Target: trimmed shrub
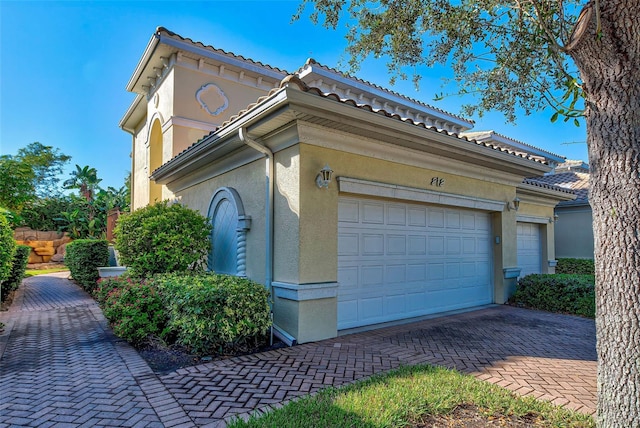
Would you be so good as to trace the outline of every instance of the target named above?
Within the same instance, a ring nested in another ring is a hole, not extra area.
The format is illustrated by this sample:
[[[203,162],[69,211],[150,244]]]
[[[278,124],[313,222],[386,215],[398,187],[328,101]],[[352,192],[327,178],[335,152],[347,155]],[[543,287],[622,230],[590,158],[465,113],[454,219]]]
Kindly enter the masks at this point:
[[[163,337],[167,319],[162,301],[156,289],[144,281],[137,281],[126,278],[111,278],[100,282],[99,295],[104,296],[103,305],[104,316],[108,319],[115,334],[136,346],[143,344],[149,337]]]
[[[0,300],[4,301],[11,292],[19,288],[25,273],[29,257],[31,251],[31,247],[23,245],[17,245],[15,253],[12,262],[12,268],[8,278],[2,283]]]
[[[157,273],[184,272],[189,270],[203,271],[206,257],[210,249],[209,235],[211,230],[210,221],[198,212],[177,204],[170,205],[165,201],[135,211],[120,217],[115,229],[115,246],[119,253],[121,264],[128,267],[134,275],[141,277],[150,276]]]
[[[95,289],[91,292],[93,297],[98,303],[101,307],[104,305],[110,292],[117,288],[121,288],[129,282],[133,280],[124,274],[116,277],[111,277],[101,278],[97,281]]]
[[[553,312],[577,315],[591,318],[595,318],[595,280],[593,275],[547,274],[532,274],[520,279],[511,301],[514,305]]]
[[[558,274],[566,274],[589,275],[595,275],[594,260],[590,259],[564,258],[559,258],[555,271]]]
[[[12,263],[15,252],[16,244],[13,236],[13,232],[5,215],[0,212],[0,285],[4,286],[4,281],[9,277],[12,267]]]
[[[108,248],[108,241],[102,240],[78,239],[68,244],[66,248],[65,263],[69,268],[72,278],[88,292],[93,291],[99,278],[98,267],[108,266],[109,257]]]
[[[151,283],[159,290],[169,315],[168,327],[176,337],[178,343],[199,354],[215,354],[231,350],[235,351],[257,346],[260,338],[264,335],[271,324],[268,300],[269,294],[263,285],[244,278],[227,275],[204,273],[196,275],[174,274],[159,275],[153,278]]]

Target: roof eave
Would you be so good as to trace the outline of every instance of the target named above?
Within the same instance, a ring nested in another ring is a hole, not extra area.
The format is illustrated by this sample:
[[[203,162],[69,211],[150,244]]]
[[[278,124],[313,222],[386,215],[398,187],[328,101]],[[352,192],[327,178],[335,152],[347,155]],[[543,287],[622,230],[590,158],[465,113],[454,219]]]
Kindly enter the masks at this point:
[[[575,194],[543,187],[536,186],[531,184],[524,183],[520,183],[517,187],[517,193],[522,194],[534,196],[538,196],[543,195],[557,200],[558,202],[563,201],[570,201],[575,200],[577,196]]]
[[[473,121],[466,120],[445,112],[434,109],[422,104],[418,104],[409,100],[370,85],[367,85],[355,79],[351,79],[337,73],[327,70],[320,66],[314,66],[314,64],[307,64],[304,70],[298,73],[301,78],[312,73],[320,76],[338,81],[348,86],[351,86],[364,92],[368,92],[379,97],[389,99],[394,102],[400,104],[409,105],[417,110],[423,111],[433,116],[441,118],[456,125],[465,130],[471,129],[474,125]]]
[[[135,98],[123,116],[119,123],[119,127],[130,134],[134,134],[136,126],[139,122],[139,120],[135,120],[136,114],[142,113],[144,116],[144,112],[143,110],[145,106],[142,102],[145,97],[141,94],[137,94]]]
[[[504,136],[494,131],[471,131],[462,133],[472,138],[476,138],[483,141],[495,141],[510,146],[518,148],[530,154],[544,157],[545,158],[558,164],[564,162],[566,158],[547,151],[542,149]],[[478,137],[474,136],[478,134]],[[484,135],[481,138],[480,135]]]
[[[152,36],[130,79],[125,89],[129,92],[134,92],[135,86],[142,74],[148,63],[151,59],[160,41],[160,34],[156,31]]]

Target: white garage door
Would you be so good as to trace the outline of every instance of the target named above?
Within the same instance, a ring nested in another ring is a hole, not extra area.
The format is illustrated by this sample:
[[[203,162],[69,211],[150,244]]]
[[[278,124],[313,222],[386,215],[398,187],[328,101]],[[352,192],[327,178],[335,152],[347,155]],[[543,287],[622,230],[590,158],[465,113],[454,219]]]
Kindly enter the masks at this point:
[[[517,222],[517,257],[518,265],[521,269],[520,277],[536,273],[541,273],[542,269],[542,256],[539,224],[533,223]]]
[[[344,329],[492,303],[493,299],[490,216],[484,212],[424,205],[344,197],[339,200],[338,253],[338,329]]]

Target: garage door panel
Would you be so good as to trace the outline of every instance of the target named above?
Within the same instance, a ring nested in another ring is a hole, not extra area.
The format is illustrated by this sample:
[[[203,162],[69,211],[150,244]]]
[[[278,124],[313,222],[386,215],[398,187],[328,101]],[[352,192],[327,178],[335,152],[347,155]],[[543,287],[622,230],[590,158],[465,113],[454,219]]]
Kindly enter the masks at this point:
[[[340,200],[339,205],[338,216],[339,222],[346,223],[359,223],[359,212],[360,206],[357,201],[347,200]]]
[[[408,210],[408,225],[415,227],[422,228],[426,227],[427,221],[427,212],[426,208],[418,208],[410,207]]]
[[[460,227],[460,213],[452,211],[448,211],[446,214],[446,225],[447,229],[459,229]]]
[[[429,209],[428,216],[428,223],[429,227],[444,228],[444,210],[440,209]]]
[[[445,240],[444,236],[428,236],[429,250],[429,255],[438,255],[443,254],[445,246]]]
[[[424,281],[426,278],[426,263],[414,263],[407,265],[407,281],[411,282],[420,281]]]
[[[380,203],[362,203],[362,223],[367,224],[374,224],[379,225],[384,224],[384,204]]]
[[[387,255],[406,255],[406,245],[407,235],[395,235],[387,234]]]
[[[361,266],[360,271],[360,284],[366,287],[373,285],[382,285],[384,282],[384,270],[383,265],[369,265],[365,266]]]
[[[385,304],[387,305],[385,312],[389,314],[400,315],[406,312],[406,297],[403,293],[398,295],[392,295],[388,296],[385,300]]]
[[[387,208],[387,225],[403,226],[407,225],[406,224],[406,207],[402,205],[389,205]]]
[[[338,233],[338,256],[357,256],[360,254],[359,245],[359,233]]]
[[[540,228],[539,224],[533,223],[517,222],[517,255],[518,265],[521,269],[521,277],[530,274],[537,273],[541,273],[542,269],[542,251],[540,233]]]
[[[461,251],[461,239],[458,237],[447,237],[446,240],[446,254],[449,255],[460,255]]]
[[[415,255],[426,255],[426,244],[427,240],[425,236],[410,235],[407,237],[408,241],[408,255],[414,256]]]
[[[385,280],[384,282],[388,284],[393,284],[397,283],[402,284],[406,282],[406,264],[400,265],[387,265],[386,270]]]
[[[384,234],[378,234],[364,233],[361,235],[362,241],[362,256],[380,256],[384,255]]]
[[[338,328],[343,329],[488,303],[492,301],[490,242],[490,219],[486,213],[424,205],[377,201],[355,198],[341,198],[339,215],[338,264]]]

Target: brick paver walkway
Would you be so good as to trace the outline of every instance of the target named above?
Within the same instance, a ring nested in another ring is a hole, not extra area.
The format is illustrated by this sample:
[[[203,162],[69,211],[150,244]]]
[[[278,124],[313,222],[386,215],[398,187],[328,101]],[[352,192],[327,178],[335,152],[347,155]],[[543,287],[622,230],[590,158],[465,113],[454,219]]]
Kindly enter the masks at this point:
[[[7,331],[0,335],[0,426],[76,426],[224,426],[224,421],[235,416],[246,417],[250,412],[266,410],[329,385],[337,386],[405,364],[429,363],[452,367],[526,395],[531,395],[590,414],[595,412],[596,375],[595,330],[593,321],[501,306],[473,312],[338,337],[334,339],[188,367],[163,376],[155,375],[133,349],[113,336],[96,304],[83,292],[63,278],[48,276],[27,279],[11,310],[0,315],[0,321],[7,323]]]

